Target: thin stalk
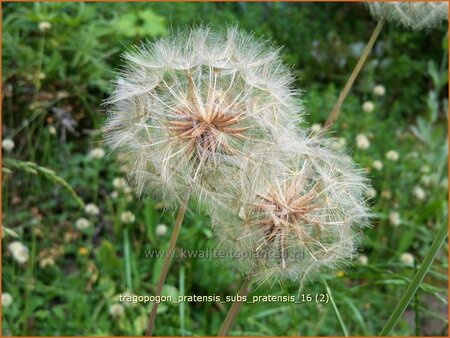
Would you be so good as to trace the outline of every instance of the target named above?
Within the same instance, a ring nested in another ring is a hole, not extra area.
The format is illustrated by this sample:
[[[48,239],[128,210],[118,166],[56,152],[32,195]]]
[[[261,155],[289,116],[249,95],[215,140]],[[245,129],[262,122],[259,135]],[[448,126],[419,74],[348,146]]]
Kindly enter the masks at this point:
[[[184,200],[181,205],[179,211],[177,215],[176,220],[167,251],[165,257],[160,277],[158,282],[156,291],[155,296],[157,297],[161,296],[162,291],[167,275],[170,263],[171,258],[171,254],[174,250],[176,243],[186,211],[191,192],[190,188]],[[154,327],[156,316],[157,310],[159,303],[154,301],[149,317],[149,321],[146,333],[146,336],[151,336]]]
[[[382,18],[378,23],[374,30],[357,63],[353,71],[339,97],[336,103],[328,117],[323,128],[327,129],[331,127],[338,117],[341,107],[353,84],[366,61],[383,26],[385,22],[385,18]]]
[[[227,336],[242,306],[243,302],[235,301],[230,308],[230,309],[223,323],[219,332],[218,336]],[[238,293],[239,296],[247,296],[249,292],[249,286],[251,279],[250,277],[246,277],[244,280]]]
[[[331,303],[334,311],[341,327],[345,337],[347,337],[350,335],[349,334],[344,322],[343,321],[339,311],[332,295],[331,289],[329,288],[328,284],[324,278],[323,282],[325,286],[327,292],[330,298]]]
[[[132,292],[133,288],[132,278],[131,269],[131,258],[130,247],[129,238],[128,225],[123,231],[124,250],[125,256],[125,267],[126,277],[127,287],[130,292]]]
[[[411,301],[413,297],[431,266],[439,250],[443,244],[448,233],[448,224],[444,221],[434,239],[432,244],[427,253],[423,261],[396,307],[378,336],[385,336],[389,335],[394,327],[397,323]]]

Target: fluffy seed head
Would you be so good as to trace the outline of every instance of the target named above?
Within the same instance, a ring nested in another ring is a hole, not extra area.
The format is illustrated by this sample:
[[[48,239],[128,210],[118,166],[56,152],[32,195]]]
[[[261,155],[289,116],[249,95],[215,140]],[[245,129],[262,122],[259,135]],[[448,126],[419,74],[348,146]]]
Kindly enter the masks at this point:
[[[319,145],[307,140],[298,140],[286,155],[284,166],[272,171],[272,175],[251,189],[244,189],[244,193],[236,199],[237,205],[229,210],[240,210],[234,214],[224,214],[222,210],[211,216],[218,233],[219,247],[231,251],[234,265],[243,273],[255,275],[258,280],[290,279],[303,281],[310,279],[325,269],[330,268],[351,258],[354,252],[356,235],[355,229],[366,224],[367,214],[363,195],[366,189],[365,179],[355,170],[350,159],[343,154],[334,153]]]
[[[110,113],[105,126],[106,140],[112,149],[117,150],[119,159],[130,167],[130,180],[136,187],[137,193],[164,191],[167,200],[184,195],[184,191],[193,186],[200,197],[207,191],[216,191],[221,181],[228,181],[249,159],[254,152],[262,148],[267,149],[276,144],[279,137],[296,124],[302,109],[295,92],[290,85],[293,79],[290,72],[282,63],[278,52],[266,42],[257,39],[235,28],[228,28],[225,34],[213,32],[208,28],[197,28],[190,31],[176,33],[152,43],[146,43],[136,50],[125,55],[126,64],[116,82],[116,88],[109,101]]]
[[[384,17],[389,21],[395,22],[407,28],[418,30],[426,28],[432,28],[440,26],[444,21],[448,20],[448,2],[425,1],[419,2],[408,2],[400,1],[388,2],[368,2],[367,4],[373,16],[378,20]]]

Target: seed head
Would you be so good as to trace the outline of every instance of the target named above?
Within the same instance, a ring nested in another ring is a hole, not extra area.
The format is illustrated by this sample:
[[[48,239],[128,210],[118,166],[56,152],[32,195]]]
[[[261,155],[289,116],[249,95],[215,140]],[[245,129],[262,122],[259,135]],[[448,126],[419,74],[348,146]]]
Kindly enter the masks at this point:
[[[309,140],[302,140],[290,149],[291,154],[285,161],[285,167],[272,170],[274,174],[263,182],[257,188],[245,190],[251,192],[237,198],[237,215],[213,214],[211,219],[217,230],[219,239],[218,246],[233,251],[233,264],[243,273],[255,275],[260,281],[285,278],[304,281],[315,277],[319,272],[332,267],[352,257],[354,252],[356,233],[354,229],[366,224],[367,212],[363,195],[366,189],[365,181],[359,172],[355,170],[350,159],[343,154],[334,153]]]
[[[446,20],[448,20],[448,2],[425,1],[419,2],[410,2],[396,1],[394,2],[368,2],[367,4],[373,16],[378,20],[385,16],[389,22],[390,21],[395,22],[407,28],[415,30],[420,30],[426,28],[434,28],[439,26]]]
[[[117,151],[121,160],[130,166],[130,181],[135,184],[138,195],[148,192],[164,191],[168,201],[183,194],[190,187],[200,198],[210,192],[219,191],[222,183],[233,184],[231,179],[252,158],[252,154],[276,145],[280,137],[293,127],[303,112],[296,93],[290,86],[293,79],[289,71],[282,63],[278,52],[266,42],[257,39],[235,28],[229,28],[225,34],[213,32],[208,28],[197,28],[187,32],[178,32],[152,43],[146,43],[136,50],[125,55],[126,64],[116,82],[116,88],[109,101],[110,113],[105,126],[106,139],[111,148]]]

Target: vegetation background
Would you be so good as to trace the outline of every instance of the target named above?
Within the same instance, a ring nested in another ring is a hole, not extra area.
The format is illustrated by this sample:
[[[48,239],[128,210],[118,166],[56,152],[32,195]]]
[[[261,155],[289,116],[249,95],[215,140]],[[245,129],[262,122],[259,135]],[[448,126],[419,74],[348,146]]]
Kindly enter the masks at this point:
[[[164,201],[147,198],[139,200],[115,178],[126,176],[107,153],[102,157],[103,140],[99,128],[106,115],[101,102],[108,96],[115,70],[121,63],[120,54],[143,40],[152,40],[168,33],[170,29],[206,23],[218,29],[234,23],[283,47],[282,55],[297,77],[308,115],[301,127],[318,129],[330,112],[376,23],[362,4],[352,3],[4,3],[2,34],[2,125],[3,155],[2,206],[2,335],[143,335],[151,304],[121,305],[118,294],[150,295],[154,292],[162,260],[145,258],[145,250],[163,250],[167,245],[175,215],[164,210]],[[374,213],[372,228],[365,230],[359,259],[327,278],[341,316],[351,335],[377,335],[390,315],[422,259],[440,224],[446,220],[448,183],[447,174],[447,27],[430,31],[410,32],[391,23],[386,24],[332,131],[337,138],[336,147],[345,146],[359,165],[367,171],[373,187],[367,194]],[[256,303],[244,305],[231,334],[243,335],[341,335],[342,331],[331,304]],[[397,335],[447,335],[447,295],[448,247],[445,243],[413,302],[393,332]],[[186,259],[173,261],[164,291],[164,295],[235,295],[241,277],[217,260]],[[230,305],[214,303],[160,304],[154,334],[159,335],[216,335]],[[214,247],[214,237],[207,216],[193,211],[185,220],[178,243],[185,250],[204,250]],[[264,284],[253,290],[250,295],[273,295],[298,294],[296,282],[272,285]],[[312,282],[303,290],[304,294],[324,293],[324,285]],[[10,244],[16,241],[22,242],[22,264]],[[89,203],[97,205],[99,213],[92,206],[85,211],[82,206]],[[68,182],[71,187],[61,185],[61,178]],[[70,187],[82,198],[77,201]],[[367,100],[373,103],[373,110],[368,109]]]

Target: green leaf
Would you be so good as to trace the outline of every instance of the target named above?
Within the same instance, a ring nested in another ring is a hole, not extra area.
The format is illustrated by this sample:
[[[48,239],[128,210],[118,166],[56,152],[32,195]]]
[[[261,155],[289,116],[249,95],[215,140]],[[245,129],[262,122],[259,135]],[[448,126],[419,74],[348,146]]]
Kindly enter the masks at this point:
[[[118,275],[118,276],[122,275],[122,267],[123,263],[121,259],[116,254],[114,246],[107,240],[103,240],[97,252],[97,258],[100,264],[99,269],[108,274],[114,275]]]

